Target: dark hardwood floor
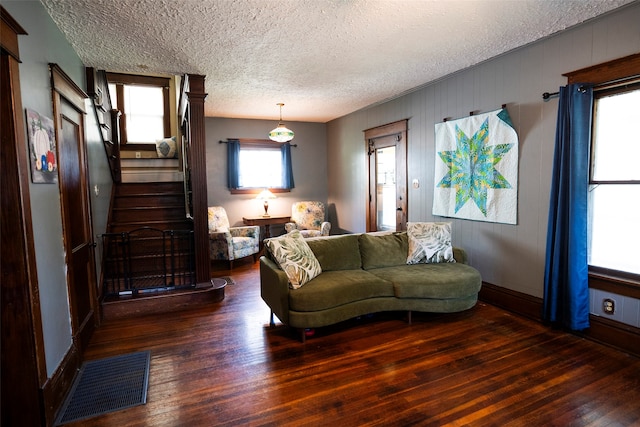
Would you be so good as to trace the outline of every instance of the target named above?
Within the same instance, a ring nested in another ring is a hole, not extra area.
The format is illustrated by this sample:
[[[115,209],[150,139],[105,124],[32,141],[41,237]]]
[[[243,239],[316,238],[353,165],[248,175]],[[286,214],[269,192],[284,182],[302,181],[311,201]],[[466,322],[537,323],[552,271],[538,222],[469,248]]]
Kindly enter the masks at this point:
[[[450,315],[414,314],[412,325],[406,324],[402,313],[380,314],[320,330],[303,345],[292,331],[280,324],[273,328],[268,327],[269,310],[259,297],[258,265],[248,260],[232,270],[213,270],[215,277],[230,275],[237,284],[227,286],[225,300],[207,309],[104,323],[93,336],[86,353],[88,360],[143,350],[152,351],[147,404],[95,418],[75,425],[108,426],[195,426],[234,425],[308,426],[333,425],[342,427],[367,425],[486,426],[621,426],[640,425],[640,359],[584,339],[552,329],[481,302],[468,312]]]

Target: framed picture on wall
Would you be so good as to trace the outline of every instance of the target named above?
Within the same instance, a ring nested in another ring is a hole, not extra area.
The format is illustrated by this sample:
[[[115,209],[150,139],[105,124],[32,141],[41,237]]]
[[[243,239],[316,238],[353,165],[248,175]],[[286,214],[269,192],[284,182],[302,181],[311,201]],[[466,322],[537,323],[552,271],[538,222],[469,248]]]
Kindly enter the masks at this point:
[[[35,183],[57,183],[58,179],[55,134],[53,120],[30,109],[26,109],[26,113],[29,145],[29,154],[32,182]]]

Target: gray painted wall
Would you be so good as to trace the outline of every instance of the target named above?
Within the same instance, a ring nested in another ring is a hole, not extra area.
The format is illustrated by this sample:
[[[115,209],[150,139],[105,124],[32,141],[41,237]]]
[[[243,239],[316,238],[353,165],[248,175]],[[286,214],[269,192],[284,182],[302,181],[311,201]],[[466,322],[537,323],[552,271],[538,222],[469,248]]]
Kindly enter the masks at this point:
[[[218,143],[222,140],[225,141],[229,138],[244,138],[267,139],[267,133],[277,125],[277,121],[213,118],[205,118],[208,194],[208,206],[224,206],[232,225],[242,225],[242,216],[261,216],[264,212],[261,201],[255,200],[255,195],[243,194],[231,194],[226,186],[227,178],[227,145]],[[292,202],[303,200],[317,200],[327,204],[327,177],[326,124],[299,122],[286,122],[287,126],[295,132],[295,136],[291,143],[298,146],[291,148],[295,188],[289,193],[276,193],[277,198],[269,202],[269,212],[272,216],[281,215],[290,215]],[[283,232],[283,227],[272,226],[272,235]]]
[[[367,185],[366,157],[363,130],[403,119],[409,119],[408,146],[408,180],[419,179],[419,189],[409,188],[408,205],[408,221],[425,221],[450,220],[453,224],[453,243],[468,250],[471,265],[479,269],[486,282],[542,298],[548,209],[558,98],[543,103],[542,92],[554,92],[567,83],[563,73],[640,52],[640,4],[636,2],[628,7],[468,69],[456,73],[399,98],[329,122],[327,128],[327,146],[329,174],[329,202],[336,205],[335,225],[346,232],[364,232]],[[484,112],[497,109],[506,104],[519,136],[520,151],[518,225],[508,225],[435,217],[431,214],[434,182],[434,125],[446,118],[460,118],[473,112]]]
[[[30,183],[30,192],[34,238],[47,373],[50,378],[71,346],[72,339],[63,241],[59,185],[55,184],[36,184]],[[57,63],[79,87],[85,88],[85,78],[84,65],[38,1],[3,1],[2,4],[28,34],[19,36],[21,93],[23,107],[32,109],[53,119],[52,98],[48,63]],[[97,197],[93,191],[91,200],[95,234],[104,233],[111,185],[105,153],[97,130],[95,117],[91,113],[86,116],[86,137],[91,187],[98,184],[101,196]],[[97,262],[98,272],[101,265]]]

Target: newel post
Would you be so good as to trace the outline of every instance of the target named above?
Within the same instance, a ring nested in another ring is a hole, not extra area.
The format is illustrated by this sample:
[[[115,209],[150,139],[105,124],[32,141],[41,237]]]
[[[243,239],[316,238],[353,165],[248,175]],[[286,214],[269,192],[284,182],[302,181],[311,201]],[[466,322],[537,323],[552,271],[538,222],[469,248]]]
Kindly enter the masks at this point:
[[[208,205],[206,165],[206,144],[204,114],[204,103],[206,96],[204,82],[206,76],[189,74],[189,87],[186,93],[188,99],[190,124],[189,128],[191,179],[192,200],[195,252],[195,265],[196,283],[200,284],[210,282],[210,264],[208,248],[209,243],[208,234],[207,209]]]

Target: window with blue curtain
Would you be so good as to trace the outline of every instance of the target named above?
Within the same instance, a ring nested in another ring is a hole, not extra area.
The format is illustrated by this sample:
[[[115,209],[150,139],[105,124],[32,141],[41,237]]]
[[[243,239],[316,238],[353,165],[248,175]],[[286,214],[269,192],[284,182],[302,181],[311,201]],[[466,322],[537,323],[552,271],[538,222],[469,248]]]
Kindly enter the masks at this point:
[[[233,192],[242,192],[265,188],[283,191],[288,191],[294,188],[293,170],[290,143],[275,143],[269,140],[251,140],[227,139],[228,153],[227,157],[228,171],[228,188]]]

